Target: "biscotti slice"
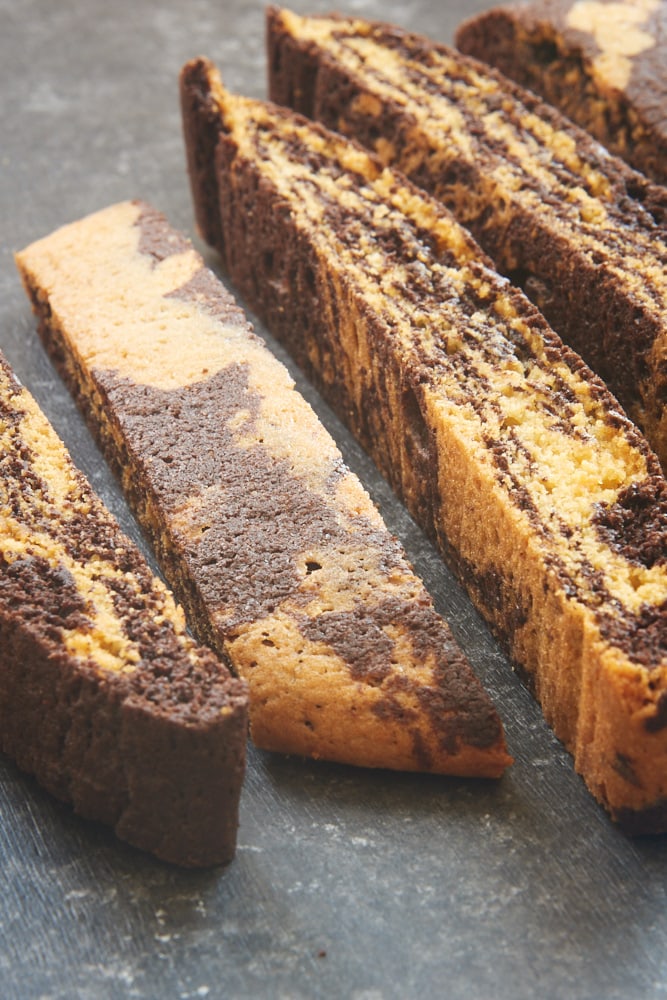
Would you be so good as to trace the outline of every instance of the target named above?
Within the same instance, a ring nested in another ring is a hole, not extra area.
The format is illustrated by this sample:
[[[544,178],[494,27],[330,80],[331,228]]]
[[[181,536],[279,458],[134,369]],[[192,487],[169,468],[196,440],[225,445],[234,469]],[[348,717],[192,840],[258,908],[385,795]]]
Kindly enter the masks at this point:
[[[372,502],[284,368],[252,330],[231,297],[185,238],[170,228],[163,216],[145,204],[124,202],[57,231],[18,254],[18,264],[40,320],[41,334],[87,415],[139,519],[154,542],[160,562],[198,635],[227,655],[235,671],[249,682],[251,735],[258,747],[360,765],[463,775],[498,776],[510,761],[497,713]]]
[[[245,684],[234,677],[210,650],[197,646],[185,631],[184,614],[74,466],[63,445],[29,393],[18,382],[0,356],[0,747],[55,796],[71,804],[79,815],[111,825],[119,837],[170,862],[186,866],[207,866],[231,861],[235,849],[247,734],[247,694]]]
[[[456,44],[461,51],[491,64],[523,86],[535,91],[587,130],[612,151],[659,183],[667,184],[667,0],[540,0],[493,8],[465,21],[456,32]]]
[[[528,92],[467,57],[400,29],[353,19],[305,18],[273,9],[268,17],[272,97],[364,142],[386,164],[395,165],[446,204],[496,262],[496,267],[526,289],[557,331],[605,381],[648,438],[667,468],[667,192],[609,155],[591,137]]]
[[[436,201],[356,145],[282,108],[229,95],[211,64],[199,59],[184,67],[182,81],[190,141],[196,141],[197,107],[201,107],[202,145],[190,155],[201,155],[211,139],[214,116],[218,121],[217,170],[223,260],[234,283],[330,399],[455,568],[477,604],[533,685],[549,722],[574,755],[576,765],[599,800],[630,829],[661,830],[667,826],[667,491],[656,456],[601,382],[553,332],[526,297],[488,267],[473,240]]]

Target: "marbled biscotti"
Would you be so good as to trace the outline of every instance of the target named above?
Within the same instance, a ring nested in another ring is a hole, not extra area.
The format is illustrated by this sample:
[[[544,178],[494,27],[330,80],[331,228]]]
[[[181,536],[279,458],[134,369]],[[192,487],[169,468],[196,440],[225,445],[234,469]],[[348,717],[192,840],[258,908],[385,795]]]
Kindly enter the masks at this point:
[[[183,613],[79,473],[46,418],[0,356],[0,747],[54,795],[71,804],[79,815],[111,825],[119,837],[166,860],[190,867],[230,862],[235,850],[247,735],[247,694],[244,682],[234,678],[211,651],[197,646],[186,633]]]
[[[209,147],[217,115],[216,171],[219,205],[199,203],[199,212],[218,211],[222,235],[218,248],[233,282],[337,408],[419,520],[435,538],[477,604],[532,683],[549,722],[574,755],[576,766],[600,801],[630,829],[663,830],[667,822],[667,488],[657,458],[599,379],[562,343],[523,294],[494,272],[468,233],[436,201],[355,144],[283,108],[229,95],[211,64],[198,59],[183,68],[182,83],[189,141],[196,143],[198,117],[202,125],[200,148],[190,150],[191,159]]]
[[[41,335],[87,415],[139,519],[155,543],[158,558],[198,634],[227,655],[235,671],[249,682],[251,738],[262,748],[361,765],[465,775],[498,776],[509,762],[499,717],[455,641],[357,478],[347,469],[333,441],[280,364],[253,331],[231,297],[184,237],[170,228],[163,216],[142,203],[123,203],[66,227],[23,250],[17,261],[40,320]]]
[[[535,2],[493,8],[465,21],[456,32],[456,44],[461,51],[491,64],[522,86],[530,88],[590,132],[610,150],[659,183],[667,184],[667,0],[539,0]]]
[[[633,420],[640,425],[665,466],[667,462],[667,240],[667,190],[648,182],[548,105],[473,59],[397,28],[353,19],[305,18],[272,9],[269,15],[271,96],[355,138],[444,202],[473,234],[502,272],[523,286],[559,334],[605,380]]]

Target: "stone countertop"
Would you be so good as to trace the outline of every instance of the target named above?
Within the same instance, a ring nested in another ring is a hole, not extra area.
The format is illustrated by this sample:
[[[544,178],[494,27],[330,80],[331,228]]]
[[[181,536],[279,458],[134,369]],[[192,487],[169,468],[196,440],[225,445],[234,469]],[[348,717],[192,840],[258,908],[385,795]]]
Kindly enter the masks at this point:
[[[667,996],[667,837],[628,841],[591,799],[536,706],[441,561],[354,442],[290,364],[291,370],[396,532],[503,714],[515,765],[499,783],[368,772],[250,751],[236,859],[226,870],[195,873],[175,870],[118,842],[106,829],[82,822],[0,756],[0,982],[4,1000],[116,998],[345,998],[386,1000],[420,997],[575,1000],[641,1000]],[[265,91],[263,4],[258,0],[60,0],[0,0],[0,348],[43,407],[86,474],[134,540],[143,542],[115,484],[42,348],[12,260],[13,252],[62,224],[123,198],[143,197],[165,212],[173,224],[194,236],[180,125],[176,76],[184,60],[201,53],[215,59],[231,88],[261,97]],[[450,42],[457,22],[486,5],[473,0],[350,0],[346,11],[389,20]],[[292,8],[305,12],[330,10],[328,0],[294,1]]]

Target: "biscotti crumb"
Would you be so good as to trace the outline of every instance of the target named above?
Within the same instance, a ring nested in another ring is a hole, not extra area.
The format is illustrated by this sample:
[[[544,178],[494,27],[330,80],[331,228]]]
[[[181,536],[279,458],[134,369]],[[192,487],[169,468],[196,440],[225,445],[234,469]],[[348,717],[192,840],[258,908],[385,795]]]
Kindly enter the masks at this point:
[[[355,18],[300,17],[288,11],[269,8],[270,96],[361,142],[443,202],[470,231],[502,272],[524,288],[557,332],[603,378],[631,418],[637,422],[667,469],[667,369],[662,360],[667,350],[667,191],[628,167],[554,109],[488,67],[456,51],[396,27]]]
[[[463,52],[492,65],[524,87],[534,91],[588,131],[614,153],[658,183],[667,184],[667,2],[663,0],[538,0],[538,2],[497,7],[468,19],[456,30],[456,46]]]
[[[18,264],[40,320],[41,334],[82,406],[138,517],[153,540],[162,569],[184,605],[194,631],[225,655],[249,685],[251,736],[260,748],[365,766],[498,777],[510,761],[498,715],[446,625],[357,478],[345,466],[337,448],[282,366],[255,334],[229,294],[184,237],[170,228],[163,216],[144,203],[122,203],[59,230],[18,254]]]
[[[119,837],[172,863],[195,867],[227,863],[234,857],[247,734],[247,690],[209,650],[196,645],[186,632],[183,613],[79,473],[29,392],[21,387],[0,356],[0,465],[2,488],[0,510],[0,747],[56,797],[70,803],[81,816],[111,825]]]
[[[281,107],[230,95],[211,64],[199,58],[184,67],[181,78],[189,155],[197,216],[218,215],[221,233],[217,246],[232,281],[340,413],[459,574],[472,597],[534,687],[549,722],[574,755],[576,767],[614,818],[637,829],[663,830],[667,822],[667,535],[667,487],[656,457],[601,382],[554,333],[524,295],[496,273],[472,239],[440,204],[355,144]],[[212,183],[201,185],[205,163]]]

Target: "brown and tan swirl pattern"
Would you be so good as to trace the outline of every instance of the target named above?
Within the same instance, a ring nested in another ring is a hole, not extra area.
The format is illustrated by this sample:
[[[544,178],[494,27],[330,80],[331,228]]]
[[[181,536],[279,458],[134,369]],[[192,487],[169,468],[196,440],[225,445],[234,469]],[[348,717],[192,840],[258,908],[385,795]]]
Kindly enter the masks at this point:
[[[66,450],[28,392],[18,384],[4,360],[0,359],[0,639],[2,658],[0,677],[0,729],[2,750],[84,817],[111,824],[121,838],[177,864],[197,866],[228,862],[234,854],[247,734],[247,697],[244,683],[232,677],[210,650],[197,646],[188,634],[181,609],[71,463]]]
[[[667,365],[667,192],[613,157],[558,112],[487,67],[455,51],[391,26],[344,18],[303,18],[286,11],[270,12],[271,96],[358,140],[444,202],[492,258],[499,269],[526,290],[556,330],[605,381],[646,435],[664,464],[667,460]]]
[[[587,130],[614,153],[658,183],[667,183],[667,3],[663,0],[538,0],[534,2],[494,7],[461,23],[456,33],[456,43],[461,51],[492,65],[524,87],[528,87]]]
[[[479,606],[532,682],[549,721],[574,753],[576,764],[597,796],[628,825],[663,827],[667,790],[667,487],[655,455],[598,378],[563,344],[524,295],[496,274],[468,235],[438,203],[351,142],[276,106],[229,95],[212,66],[200,60],[187,65],[181,75],[192,159],[211,144],[213,115],[218,114],[217,178],[222,235],[219,245],[232,280],[337,408],[395,486],[416,518],[434,535]],[[194,194],[201,206],[197,174],[192,170]]]
[[[197,632],[228,657],[235,671],[250,683],[251,736],[260,747],[363,765],[463,774],[499,775],[509,761],[498,716],[449,631],[356,477],[347,470],[334,443],[304,399],[295,390],[289,374],[253,332],[227,292],[192,247],[147,205],[129,203],[115,206],[49,236],[20,255],[19,263],[41,319],[44,338],[89,416],[139,518],[155,542],[158,555]]]

